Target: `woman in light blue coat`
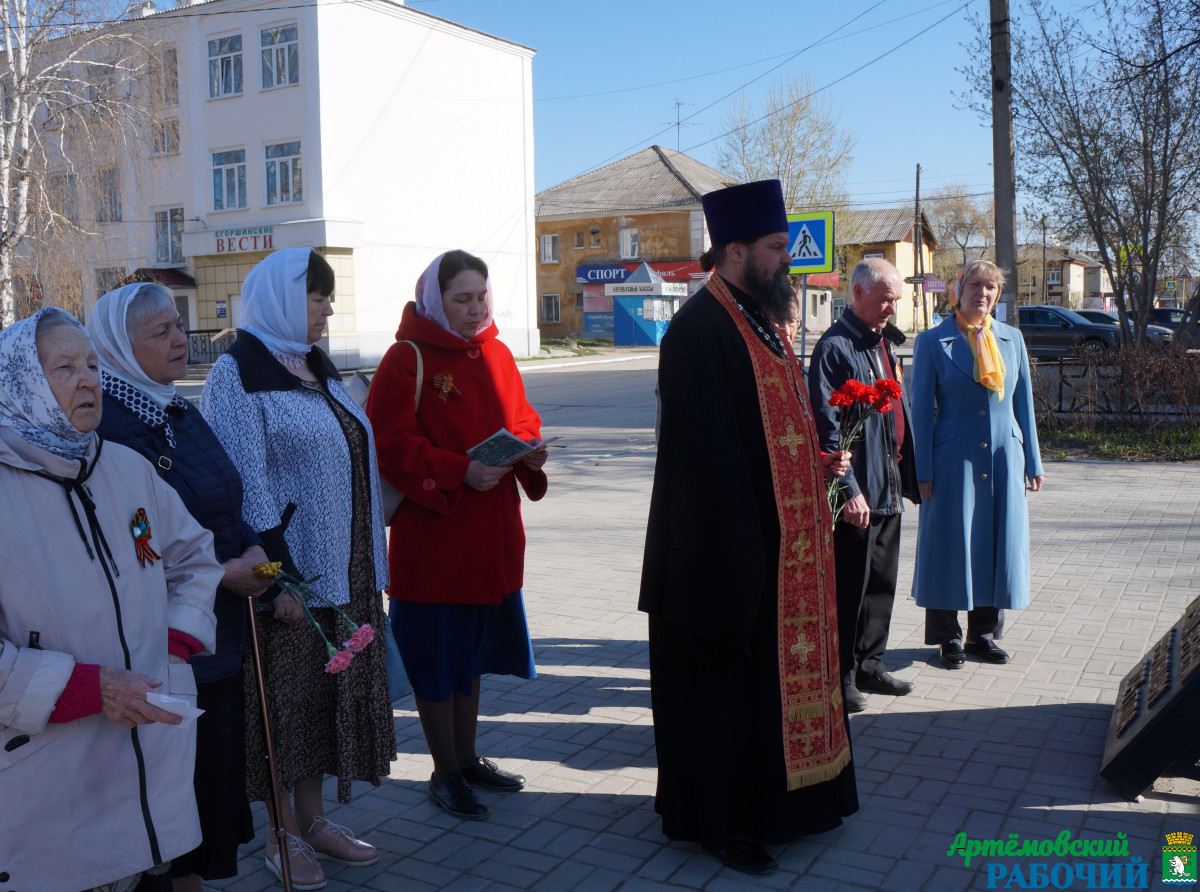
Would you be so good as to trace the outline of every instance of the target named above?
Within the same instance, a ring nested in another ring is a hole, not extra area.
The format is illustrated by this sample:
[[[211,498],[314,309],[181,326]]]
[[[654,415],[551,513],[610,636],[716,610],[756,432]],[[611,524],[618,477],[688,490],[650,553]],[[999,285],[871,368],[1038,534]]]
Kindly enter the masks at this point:
[[[979,260],[966,266],[957,278],[951,300],[955,313],[916,339],[909,390],[921,501],[913,592],[918,605],[926,609],[926,643],[939,646],[939,662],[949,670],[963,667],[967,651],[991,663],[1007,663],[1010,656],[995,643],[1002,636],[1005,610],[1025,607],[1029,601],[1029,536],[1026,491],[1039,491],[1043,478],[1034,414],[1028,358],[1020,331],[990,318],[1004,283],[1004,275],[992,262]],[[968,610],[966,645],[956,612]]]

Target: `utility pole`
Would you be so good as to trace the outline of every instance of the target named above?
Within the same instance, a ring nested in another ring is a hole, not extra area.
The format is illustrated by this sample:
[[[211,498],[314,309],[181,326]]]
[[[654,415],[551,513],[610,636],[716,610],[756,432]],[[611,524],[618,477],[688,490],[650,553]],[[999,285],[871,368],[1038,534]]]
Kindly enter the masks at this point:
[[[1009,0],[990,0],[993,151],[994,189],[996,232],[996,263],[1008,278],[1000,302],[1003,309],[998,310],[999,319],[1015,327],[1018,323],[1014,290],[1016,279],[1015,186],[1014,140],[1011,101],[1011,62]]]
[[[923,229],[921,225],[920,194],[920,179],[921,167],[918,162],[916,169],[913,234],[913,246],[914,250],[913,267],[914,276],[922,277],[924,272],[923,265],[923,255],[921,249],[923,242]],[[922,310],[923,330],[927,330],[929,326],[928,312],[923,291],[923,277],[921,282],[914,284],[913,298],[914,302],[913,326],[916,330],[918,317],[917,306],[919,301]]]
[[[1042,233],[1042,298],[1041,302],[1044,306],[1047,302],[1047,255],[1046,232],[1046,218],[1043,214],[1041,219]]]

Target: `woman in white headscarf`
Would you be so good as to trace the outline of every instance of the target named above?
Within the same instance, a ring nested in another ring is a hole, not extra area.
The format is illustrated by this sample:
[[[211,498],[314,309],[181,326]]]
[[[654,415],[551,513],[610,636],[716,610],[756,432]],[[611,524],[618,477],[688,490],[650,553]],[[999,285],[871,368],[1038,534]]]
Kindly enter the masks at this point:
[[[102,416],[99,363],[83,327],[63,309],[44,309],[0,332],[0,541],[0,804],[6,819],[0,838],[0,887],[43,892],[70,892],[102,886],[110,892],[132,889],[144,871],[163,872],[167,861],[195,849],[201,837],[192,784],[196,741],[194,725],[148,701],[169,693],[177,708],[196,700],[189,658],[214,646],[213,596],[223,573],[213,554],[212,536],[190,516],[179,497],[138,453],[96,435]]]
[[[372,383],[367,409],[375,430],[381,475],[407,497],[392,518],[391,556],[393,632],[415,692],[418,711],[435,767],[428,787],[430,798],[450,815],[480,821],[490,814],[475,790],[509,793],[522,789],[524,777],[503,770],[476,752],[476,726],[482,673],[535,677],[535,670],[521,592],[525,543],[518,485],[532,501],[543,498],[547,490],[543,449],[506,466],[494,467],[468,457],[467,450],[504,428],[528,444],[540,442],[540,418],[525,397],[521,376],[511,353],[498,338],[486,263],[462,250],[437,256],[417,282],[417,302],[406,305],[399,330]]]
[[[244,489],[243,518],[259,533],[270,558],[345,612],[354,623],[384,630],[381,590],[387,586],[386,543],[371,427],[326,354],[317,345],[330,315],[335,276],[327,261],[311,249],[284,249],[267,256],[248,274],[242,289],[243,312],[235,345],[214,364],[202,395],[202,412],[239,471]],[[325,884],[321,859],[353,866],[373,864],[378,850],[326,819],[321,789],[324,774],[338,776],[338,800],[348,803],[353,780],[379,784],[396,752],[383,640],[362,650],[342,672],[326,672],[326,646],[295,600],[283,595],[260,623],[260,644],[280,782],[285,790],[283,821],[289,832],[288,852],[294,889],[315,889]],[[271,803],[252,666],[246,665],[248,772],[249,798]],[[351,630],[331,607],[310,611],[336,644],[350,639]],[[269,838],[265,864],[279,876],[281,855]]]
[[[237,471],[197,408],[175,393],[175,381],[186,376],[188,344],[174,300],[163,285],[137,282],[102,295],[89,315],[88,328],[100,360],[105,405],[99,433],[108,441],[122,443],[143,455],[181,498],[191,515],[213,534],[216,558],[223,563],[224,576],[216,592],[217,646],[214,655],[193,658],[192,665],[197,680],[198,704],[206,713],[197,720],[197,761],[194,781],[204,840],[198,849],[172,861],[175,892],[200,892],[203,881],[237,876],[238,846],[253,839],[253,823],[246,797],[244,711],[242,662],[246,649],[246,598],[263,594],[272,583],[253,574],[253,567],[268,560],[257,533],[242,519],[242,485]]]

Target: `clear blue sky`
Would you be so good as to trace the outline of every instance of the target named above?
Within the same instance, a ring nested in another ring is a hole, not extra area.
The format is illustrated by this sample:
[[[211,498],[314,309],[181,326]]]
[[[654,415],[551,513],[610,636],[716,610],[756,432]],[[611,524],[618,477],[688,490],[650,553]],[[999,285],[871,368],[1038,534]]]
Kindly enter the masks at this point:
[[[973,37],[966,11],[987,15],[987,0],[799,0],[786,4],[753,0],[718,3],[711,0],[591,0],[406,0],[414,8],[535,48],[533,67],[536,187],[539,191],[653,144],[676,148],[675,100],[688,103],[680,113],[694,125],[679,130],[679,148],[705,163],[714,163],[712,139],[721,133],[722,96],[746,86],[748,96],[757,102],[773,78],[808,70],[817,89],[838,80],[826,91],[842,121],[859,139],[848,183],[856,207],[881,207],[912,200],[916,163],[922,164],[922,196],[951,180],[967,183],[976,191],[991,190],[991,132],[975,114],[957,106],[964,78],[956,71],[968,62],[963,45]]]

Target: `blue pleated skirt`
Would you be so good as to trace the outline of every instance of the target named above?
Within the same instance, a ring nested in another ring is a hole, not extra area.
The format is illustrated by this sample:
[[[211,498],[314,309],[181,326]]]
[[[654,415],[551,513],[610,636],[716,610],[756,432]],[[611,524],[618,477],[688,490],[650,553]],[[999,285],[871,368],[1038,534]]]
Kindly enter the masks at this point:
[[[476,680],[484,674],[505,674],[527,679],[537,677],[521,591],[516,591],[497,605],[415,603],[396,599],[392,601],[392,631],[410,681],[417,696],[432,702],[446,701],[456,692],[469,697]]]

